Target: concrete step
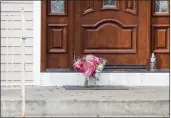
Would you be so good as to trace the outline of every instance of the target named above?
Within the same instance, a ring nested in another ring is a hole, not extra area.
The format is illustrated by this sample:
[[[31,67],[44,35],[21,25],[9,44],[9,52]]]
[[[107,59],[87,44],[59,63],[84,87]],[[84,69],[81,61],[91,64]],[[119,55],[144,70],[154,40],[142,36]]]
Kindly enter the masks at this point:
[[[134,116],[169,116],[169,87],[129,87],[129,90],[65,90],[64,88],[52,87],[27,87],[26,90],[26,116],[93,116]],[[1,90],[1,117],[7,117],[21,116],[22,112],[21,90],[17,89],[15,90],[10,89],[6,90]]]
[[[90,78],[89,83],[89,85],[114,85],[121,86],[119,85],[128,86],[169,86],[169,77],[170,79],[169,73],[170,75],[169,71],[157,71],[153,72],[149,71],[127,71],[123,71],[119,70],[121,71],[107,72],[100,73],[99,80],[100,81],[96,81],[96,79],[92,78]],[[73,85],[84,85],[85,79],[85,75],[84,77],[82,73],[75,73],[69,72],[71,73],[61,72],[44,72],[46,73],[41,73],[40,77],[36,77],[39,78],[40,78],[40,80],[36,80],[35,83],[36,85],[49,86],[54,86]]]

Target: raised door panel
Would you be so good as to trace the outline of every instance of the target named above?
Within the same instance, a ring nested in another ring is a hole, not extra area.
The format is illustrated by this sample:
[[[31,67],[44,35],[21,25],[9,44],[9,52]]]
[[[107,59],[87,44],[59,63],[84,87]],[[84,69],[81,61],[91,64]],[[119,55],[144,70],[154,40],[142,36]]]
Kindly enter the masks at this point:
[[[157,54],[158,53],[166,53],[166,54],[170,53],[169,45],[170,43],[170,39],[169,35],[170,31],[170,26],[168,25],[153,25],[152,28],[153,26],[152,34],[153,32],[152,36],[153,36],[152,44],[153,52]]]
[[[68,39],[68,35],[67,37],[68,33],[67,28],[68,25],[66,24],[62,24],[58,25],[54,24],[48,24],[48,40],[49,38],[48,43],[48,53],[62,53],[64,54],[68,52],[67,50],[68,44],[67,46]]]
[[[83,25],[82,37],[83,41],[82,44],[84,48],[83,49],[83,53],[136,53],[136,44],[137,26],[135,25],[124,25],[118,21],[111,19],[106,19],[100,21],[94,25]],[[127,37],[127,39],[124,38]]]

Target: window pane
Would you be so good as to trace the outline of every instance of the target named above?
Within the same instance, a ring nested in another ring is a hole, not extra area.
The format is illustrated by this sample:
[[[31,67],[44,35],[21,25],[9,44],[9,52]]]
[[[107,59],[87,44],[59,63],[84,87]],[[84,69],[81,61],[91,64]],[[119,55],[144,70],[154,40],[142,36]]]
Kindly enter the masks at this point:
[[[60,13],[58,12],[62,13],[60,12],[64,13],[64,0],[52,0],[51,3],[51,12],[54,13]]]
[[[103,5],[106,6],[115,6],[116,2],[115,0],[103,0]]]
[[[168,12],[168,0],[156,0],[156,12]]]

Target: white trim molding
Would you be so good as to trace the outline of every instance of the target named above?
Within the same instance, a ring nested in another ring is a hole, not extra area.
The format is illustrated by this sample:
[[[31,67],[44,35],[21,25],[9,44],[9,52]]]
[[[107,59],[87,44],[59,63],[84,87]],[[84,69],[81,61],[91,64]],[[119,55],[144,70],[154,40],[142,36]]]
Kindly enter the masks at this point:
[[[170,84],[171,86],[171,81],[169,81],[169,85],[170,89],[169,89],[171,92],[171,88]],[[169,54],[170,58],[170,62],[171,62],[171,56]],[[170,10],[169,8],[170,12],[168,13],[171,13],[171,8]],[[170,45],[168,46],[171,46],[171,41],[170,41]],[[171,108],[171,102],[169,107]],[[171,19],[169,17],[170,21],[171,23]],[[171,93],[169,97],[171,98]],[[171,30],[169,30],[170,32],[171,35]],[[170,63],[170,68],[171,68],[171,64]],[[170,47],[170,51],[171,53],[171,49]],[[170,72],[169,75],[171,73],[171,69]],[[171,110],[170,108],[170,112],[171,114]],[[169,78],[170,80],[170,75]],[[170,38],[168,39],[170,40]],[[169,7],[170,7],[170,6],[169,5]],[[170,93],[170,92],[169,91],[169,93]]]
[[[40,48],[42,47],[40,47],[41,43],[41,1],[33,1],[33,31],[34,29],[33,34],[34,38],[33,39],[33,75],[34,85],[40,85],[40,56],[41,52]]]

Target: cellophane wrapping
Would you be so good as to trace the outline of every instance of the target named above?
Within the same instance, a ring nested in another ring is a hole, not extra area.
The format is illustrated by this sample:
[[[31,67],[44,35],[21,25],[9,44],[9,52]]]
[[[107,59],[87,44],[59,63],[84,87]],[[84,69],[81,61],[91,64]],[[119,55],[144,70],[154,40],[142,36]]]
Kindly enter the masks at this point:
[[[108,61],[103,58],[100,58],[91,54],[84,56],[81,58],[76,59],[74,65],[73,65],[75,70],[79,72],[83,73],[86,78],[90,78],[92,76],[96,78],[97,78],[97,74],[102,72],[103,71],[105,66],[107,62]]]

